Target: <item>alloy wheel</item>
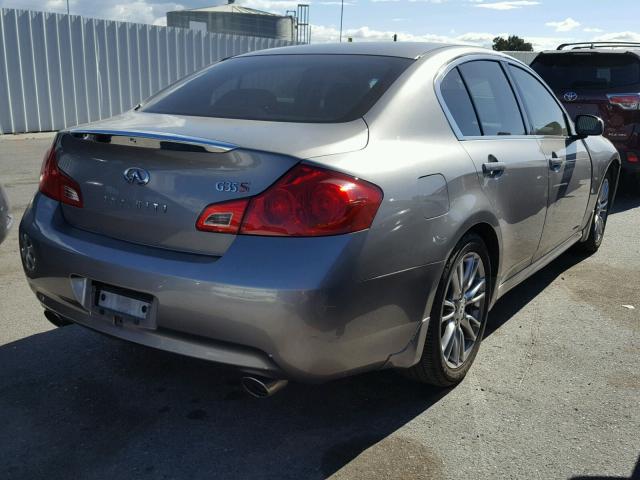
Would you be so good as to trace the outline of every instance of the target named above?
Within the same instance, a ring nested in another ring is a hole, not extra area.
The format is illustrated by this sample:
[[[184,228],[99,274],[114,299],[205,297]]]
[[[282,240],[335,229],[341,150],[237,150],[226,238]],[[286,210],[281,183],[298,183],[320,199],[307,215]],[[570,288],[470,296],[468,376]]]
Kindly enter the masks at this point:
[[[442,355],[444,360],[449,367],[455,369],[462,367],[469,356],[480,335],[486,301],[486,288],[485,267],[481,257],[476,252],[469,252],[459,259],[451,271],[443,303],[441,314],[441,326],[440,330]]]
[[[600,192],[596,204],[594,218],[594,239],[597,246],[600,243],[603,237],[604,233],[608,210],[609,196],[609,179],[605,178],[601,187]]]

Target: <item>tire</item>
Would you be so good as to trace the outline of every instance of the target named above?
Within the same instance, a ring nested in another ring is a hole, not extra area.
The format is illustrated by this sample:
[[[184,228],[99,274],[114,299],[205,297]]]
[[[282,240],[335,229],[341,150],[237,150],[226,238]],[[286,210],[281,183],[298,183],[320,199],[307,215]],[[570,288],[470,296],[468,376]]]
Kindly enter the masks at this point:
[[[608,209],[612,199],[613,185],[613,176],[610,169],[606,175],[601,184],[589,227],[589,237],[583,242],[576,244],[576,250],[581,253],[587,255],[591,255],[598,251],[602,242],[606,228],[606,224],[608,217]]]
[[[480,236],[472,233],[464,236],[456,246],[446,264],[434,298],[423,352],[418,363],[406,371],[407,376],[417,381],[440,387],[450,387],[462,381],[472,364],[479,348],[486,327],[488,307],[491,296],[491,265],[486,245]],[[460,267],[464,280],[461,294],[455,279],[460,277]],[[470,278],[467,274],[475,271],[475,276]],[[476,270],[472,261],[479,262]],[[470,314],[475,321],[465,318]]]

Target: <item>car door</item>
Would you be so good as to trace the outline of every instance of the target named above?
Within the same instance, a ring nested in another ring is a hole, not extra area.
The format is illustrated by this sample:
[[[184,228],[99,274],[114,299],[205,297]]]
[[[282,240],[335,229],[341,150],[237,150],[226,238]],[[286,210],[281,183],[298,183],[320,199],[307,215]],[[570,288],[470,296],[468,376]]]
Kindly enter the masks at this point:
[[[472,60],[461,63],[444,77],[441,83],[441,95],[451,117],[457,126],[457,132],[462,144],[474,162],[482,186],[499,220],[502,239],[502,279],[506,280],[530,264],[537,249],[543,228],[547,205],[547,192],[548,170],[546,159],[536,138],[527,135],[527,126],[514,93],[500,61],[484,60]],[[475,121],[466,120],[467,126],[463,129],[458,125],[464,118],[472,117]]]
[[[581,229],[586,212],[590,192],[592,173],[591,160],[582,140],[570,135],[570,130],[565,113],[550,90],[529,72],[513,64],[509,64],[509,71],[525,106],[531,128],[531,134],[536,137],[547,160],[549,176],[548,189],[548,209],[540,245],[535,257],[539,258],[565,242]]]

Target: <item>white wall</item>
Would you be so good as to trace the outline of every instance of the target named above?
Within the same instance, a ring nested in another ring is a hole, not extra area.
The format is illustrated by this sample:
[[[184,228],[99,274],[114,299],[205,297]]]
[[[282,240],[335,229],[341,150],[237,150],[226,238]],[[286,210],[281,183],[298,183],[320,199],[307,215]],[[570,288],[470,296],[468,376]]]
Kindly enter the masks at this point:
[[[0,133],[51,131],[111,116],[127,110],[157,91],[190,73],[226,57],[250,51],[288,45],[286,41],[264,38],[210,33],[194,30],[101,20],[83,17],[13,9],[0,9]]]

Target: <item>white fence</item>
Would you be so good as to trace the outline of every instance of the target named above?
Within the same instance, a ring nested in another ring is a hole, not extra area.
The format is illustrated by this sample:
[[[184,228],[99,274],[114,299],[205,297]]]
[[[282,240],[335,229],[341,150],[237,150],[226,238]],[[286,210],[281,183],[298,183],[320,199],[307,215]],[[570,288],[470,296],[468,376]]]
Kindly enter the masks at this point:
[[[264,38],[210,33],[193,30],[102,20],[83,17],[13,9],[0,9],[0,134],[9,133],[51,131],[111,116],[125,111],[157,91],[190,73],[226,57],[250,51],[288,45],[287,41]]]

